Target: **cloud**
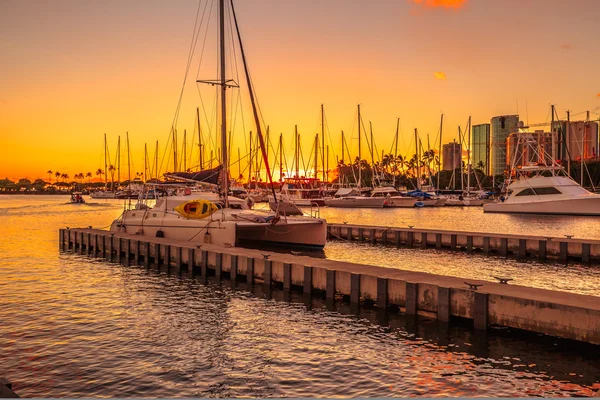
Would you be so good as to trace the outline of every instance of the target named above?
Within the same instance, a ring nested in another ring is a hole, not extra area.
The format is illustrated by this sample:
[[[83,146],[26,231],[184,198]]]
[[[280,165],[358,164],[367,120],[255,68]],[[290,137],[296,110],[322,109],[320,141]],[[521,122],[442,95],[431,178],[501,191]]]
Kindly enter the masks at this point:
[[[571,50],[575,47],[572,44],[568,43],[564,43],[559,47],[563,50]]]
[[[444,72],[438,71],[440,72],[434,72],[434,76],[436,80],[447,80],[446,74]]]
[[[466,4],[467,0],[410,0],[408,1],[423,8],[435,8],[454,9],[458,9],[462,7]]]

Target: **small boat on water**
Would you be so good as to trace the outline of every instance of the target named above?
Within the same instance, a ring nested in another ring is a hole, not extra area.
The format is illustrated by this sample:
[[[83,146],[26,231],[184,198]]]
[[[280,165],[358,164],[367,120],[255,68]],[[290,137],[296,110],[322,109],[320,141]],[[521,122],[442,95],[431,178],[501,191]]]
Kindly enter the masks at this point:
[[[508,182],[502,195],[497,201],[483,205],[484,212],[493,213],[519,213],[542,214],[577,215],[600,215],[600,194],[592,193],[582,187],[567,175],[564,168],[553,160],[549,164],[544,154],[539,148],[539,143],[531,134],[519,133],[517,140],[517,146],[522,146],[529,149],[529,154],[535,154],[538,162],[527,162],[521,166],[515,151],[515,159],[512,164]]]
[[[333,198],[325,200],[325,204],[329,207],[352,208],[383,208],[386,201],[386,197],[374,197],[362,195],[360,189],[354,188],[340,188],[335,194]]]
[[[85,203],[85,201],[81,192],[73,192],[71,195],[70,202],[76,204],[81,204]]]

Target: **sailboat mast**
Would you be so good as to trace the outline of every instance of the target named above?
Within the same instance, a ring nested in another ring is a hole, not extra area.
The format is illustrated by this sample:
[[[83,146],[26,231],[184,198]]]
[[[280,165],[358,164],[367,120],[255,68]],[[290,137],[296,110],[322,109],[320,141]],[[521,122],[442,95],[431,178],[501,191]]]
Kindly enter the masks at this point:
[[[395,143],[394,156],[394,161],[393,163],[394,167],[393,186],[395,189],[396,185],[397,166],[396,162],[397,156],[398,143],[399,125],[399,118],[397,118],[397,125],[394,142]]]
[[[297,125],[295,125],[295,162],[296,178],[299,178],[299,137],[297,129]]]
[[[228,186],[229,182],[228,177],[227,141],[226,110],[226,74],[225,51],[225,9],[224,0],[219,0],[220,36],[220,75],[221,97],[221,150],[222,174],[222,191],[225,207],[229,208],[228,193]]]
[[[147,180],[148,160],[148,156],[147,143],[145,143],[144,160],[144,172],[143,179],[145,183]]]
[[[280,133],[279,144],[279,160],[280,166],[279,170],[280,174],[280,178],[279,181],[282,182],[283,182],[283,142],[282,133]]]
[[[421,189],[420,168],[419,146],[418,139],[418,135],[417,128],[414,129],[415,140],[416,154],[415,153],[416,161],[416,177],[417,189],[419,190]]]
[[[360,107],[360,103],[358,106],[358,171],[359,175],[357,187],[360,189],[361,185],[362,172],[361,163],[361,120]]]
[[[314,174],[315,180],[318,176],[318,141],[319,137],[318,132],[315,137],[315,143],[314,148],[315,146],[314,163]]]
[[[467,193],[469,196],[470,192],[470,186],[471,164],[470,154],[471,150],[471,116],[469,116],[469,117],[466,134],[468,135],[467,143]]]
[[[107,185],[107,143],[106,132],[104,135],[104,158],[105,166],[104,170],[105,182],[105,189]]]
[[[174,172],[176,172],[178,171],[177,164],[177,138],[176,129],[174,128],[173,127],[172,132],[173,148],[174,168]]]
[[[197,119],[198,132],[199,148],[199,168],[201,172],[203,169],[203,153],[202,140],[200,124],[199,107],[197,107],[196,115]]]
[[[131,182],[131,172],[130,153],[130,149],[128,132],[126,132],[126,137],[127,151],[127,155],[128,173],[128,186],[130,186]]]
[[[441,164],[441,160],[442,154],[441,155],[442,148],[442,141],[443,121],[443,115],[444,117],[443,113],[441,116],[440,125],[440,135],[439,139],[438,158],[438,169],[437,184],[437,188],[439,194],[440,186]]]
[[[155,156],[155,174],[154,178],[157,182],[158,180],[158,157],[159,145],[158,141],[156,141]]]
[[[187,141],[186,135],[186,131],[184,128],[183,145],[183,170],[184,172],[187,171],[187,146],[186,139]]]
[[[120,186],[121,179],[120,181],[121,176],[120,175],[120,160],[121,156],[120,151],[120,136],[118,136],[118,140],[117,159],[117,180]]]
[[[462,134],[460,126],[458,127],[459,139],[459,143],[460,153],[459,160],[459,164],[461,179],[461,192],[465,191],[464,190],[463,177],[462,158],[462,145],[463,143]]]
[[[325,105],[321,104],[321,124],[322,128],[321,132],[322,146],[322,156],[323,176],[323,183],[325,183],[326,179],[325,157],[325,145],[324,124],[324,106]]]
[[[253,161],[252,148],[252,131],[250,131],[249,138],[249,161],[248,184],[250,185],[252,181],[252,165]]]

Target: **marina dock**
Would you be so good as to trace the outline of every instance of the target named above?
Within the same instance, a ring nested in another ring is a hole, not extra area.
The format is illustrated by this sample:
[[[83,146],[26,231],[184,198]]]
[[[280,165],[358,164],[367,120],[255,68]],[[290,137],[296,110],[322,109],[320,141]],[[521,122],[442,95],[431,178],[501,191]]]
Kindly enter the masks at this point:
[[[218,280],[245,281],[247,285],[261,284],[268,288],[280,288],[285,291],[297,290],[309,295],[320,295],[331,301],[346,301],[354,305],[373,305],[380,309],[436,319],[445,323],[456,317],[471,320],[475,330],[486,330],[490,325],[505,326],[600,345],[600,301],[598,297],[526,287],[516,285],[458,278],[368,265],[364,265],[242,248],[217,246],[208,244],[195,244],[167,239],[124,234],[94,229],[60,229],[59,244],[61,250],[91,257],[100,257],[112,262],[141,266],[159,271],[196,278],[205,283],[210,275]],[[487,236],[488,247],[499,242],[506,249],[516,240],[489,234],[476,238],[470,234],[445,234],[440,231],[419,231],[427,244],[447,235],[451,244],[470,243],[472,248]],[[409,236],[410,230],[369,227],[364,238],[385,241]],[[364,227],[331,225],[330,234],[348,237],[365,233]],[[600,251],[600,242],[590,249],[590,255]],[[558,244],[559,251],[565,245]],[[568,240],[567,252],[571,247]],[[554,242],[550,249],[554,251]]]
[[[544,237],[538,236],[440,230],[415,228],[411,226],[404,228],[395,227],[367,226],[347,224],[328,224],[328,240],[340,239],[349,241],[368,242],[373,244],[390,245],[398,248],[402,247],[428,249],[445,249],[454,251],[478,252],[488,255],[495,255],[522,259],[529,258],[534,258],[540,261],[554,260],[565,263],[569,261],[575,261],[587,264],[600,264],[600,240],[575,238],[571,236],[557,237]]]
[[[17,395],[12,389],[12,384],[8,379],[4,377],[0,377],[0,398],[17,398],[21,397]]]

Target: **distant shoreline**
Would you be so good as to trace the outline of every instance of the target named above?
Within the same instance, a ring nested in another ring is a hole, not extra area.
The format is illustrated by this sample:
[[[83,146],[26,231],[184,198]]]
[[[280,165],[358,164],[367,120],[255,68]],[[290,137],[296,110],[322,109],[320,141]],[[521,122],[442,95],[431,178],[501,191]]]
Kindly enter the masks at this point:
[[[51,195],[53,196],[58,195],[69,196],[73,193],[69,192],[62,192],[58,193],[46,192],[0,192],[0,195]]]

